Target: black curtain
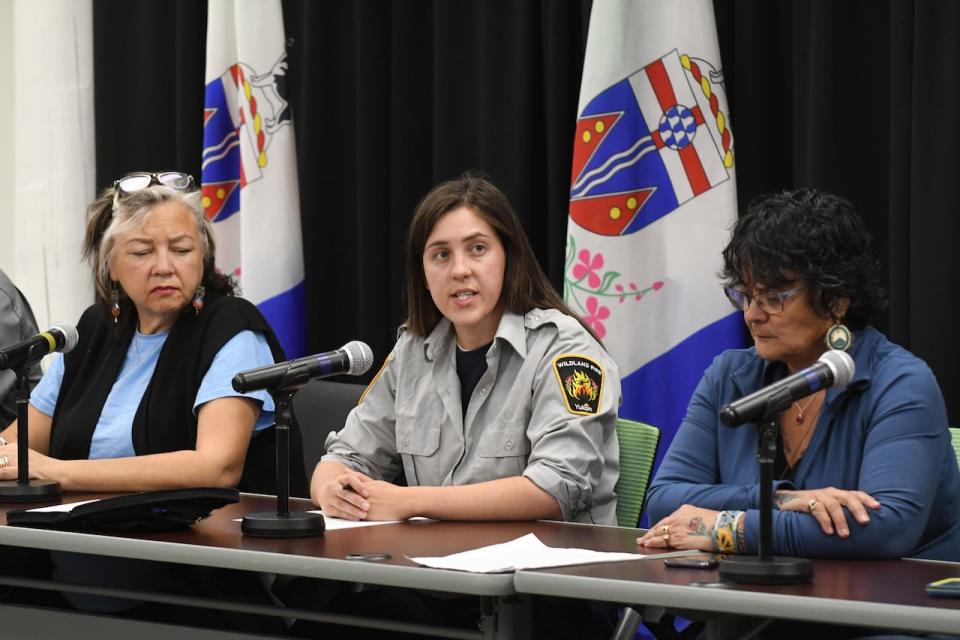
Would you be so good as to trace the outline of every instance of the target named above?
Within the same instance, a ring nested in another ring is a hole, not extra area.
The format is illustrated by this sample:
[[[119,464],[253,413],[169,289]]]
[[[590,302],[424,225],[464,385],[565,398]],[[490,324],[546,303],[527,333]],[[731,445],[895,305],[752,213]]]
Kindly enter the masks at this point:
[[[732,115],[737,157],[738,196],[741,208],[760,193],[796,186],[813,186],[844,195],[858,206],[874,238],[877,255],[883,265],[890,301],[888,309],[873,322],[894,341],[926,360],[938,378],[952,423],[960,421],[960,374],[952,364],[960,357],[960,341],[952,323],[959,306],[952,285],[960,276],[960,262],[953,258],[960,228],[954,194],[960,163],[955,150],[960,142],[960,125],[953,113],[960,96],[956,80],[960,71],[960,48],[956,34],[960,24],[960,3],[932,0],[869,0],[770,2],[759,0],[714,0]]]
[[[505,190],[520,214],[542,265],[558,287],[562,282],[572,139],[590,8],[589,0],[338,1],[285,0],[283,5],[289,55],[289,86],[297,137],[311,350],[329,350],[353,338],[368,341],[379,360],[388,352],[403,314],[402,272],[404,232],[416,202],[435,183],[470,169],[481,169]],[[951,367],[960,350],[950,319],[957,305],[952,289],[960,268],[950,257],[960,224],[952,194],[960,127],[949,111],[957,102],[959,4],[945,1],[871,0],[769,2],[764,0],[715,0],[715,11],[731,110],[740,208],[760,193],[796,186],[814,186],[846,196],[860,208],[875,239],[890,293],[890,307],[874,324],[929,363],[939,379],[953,420],[960,420],[960,377]],[[131,169],[176,167],[199,175],[206,5],[192,0],[94,0],[97,173],[100,188]]]

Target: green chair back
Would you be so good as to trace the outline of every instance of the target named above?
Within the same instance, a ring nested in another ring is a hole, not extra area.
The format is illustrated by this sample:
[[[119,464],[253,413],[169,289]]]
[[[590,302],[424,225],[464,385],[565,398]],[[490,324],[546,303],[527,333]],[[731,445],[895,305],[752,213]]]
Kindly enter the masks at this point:
[[[950,429],[952,440],[952,444],[957,458],[958,466],[960,466],[960,427],[951,427]]]
[[[620,454],[620,474],[615,490],[618,498],[617,511],[618,525],[624,527],[636,527],[644,506],[646,491],[648,486],[660,439],[660,430],[656,427],[647,424],[620,418],[617,422],[617,431]]]

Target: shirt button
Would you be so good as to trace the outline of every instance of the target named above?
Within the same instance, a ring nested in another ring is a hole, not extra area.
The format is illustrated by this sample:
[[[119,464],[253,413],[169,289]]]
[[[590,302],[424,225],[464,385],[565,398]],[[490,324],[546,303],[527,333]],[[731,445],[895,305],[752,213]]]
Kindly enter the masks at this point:
[[[487,391],[487,388],[485,387],[481,387],[480,391],[481,395],[485,395]]]
[[[513,445],[512,441],[508,440],[505,444],[505,448],[508,450],[512,449]]]

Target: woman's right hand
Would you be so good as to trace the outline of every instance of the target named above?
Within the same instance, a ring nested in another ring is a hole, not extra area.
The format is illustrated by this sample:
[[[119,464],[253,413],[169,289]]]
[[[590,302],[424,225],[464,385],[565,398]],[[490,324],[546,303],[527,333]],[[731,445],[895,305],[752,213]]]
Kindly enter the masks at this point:
[[[349,520],[362,520],[367,517],[370,506],[367,500],[369,494],[364,485],[372,479],[361,473],[347,469],[321,485],[314,496],[314,501],[321,509],[325,515],[333,516]]]
[[[849,537],[849,528],[844,512],[844,507],[851,513],[859,524],[867,525],[870,520],[867,508],[874,510],[880,509],[880,503],[866,492],[855,490],[845,490],[828,487],[823,489],[805,490],[777,490],[775,497],[775,504],[782,511],[794,511],[807,513],[817,519],[824,533],[832,536],[835,531],[840,538]]]

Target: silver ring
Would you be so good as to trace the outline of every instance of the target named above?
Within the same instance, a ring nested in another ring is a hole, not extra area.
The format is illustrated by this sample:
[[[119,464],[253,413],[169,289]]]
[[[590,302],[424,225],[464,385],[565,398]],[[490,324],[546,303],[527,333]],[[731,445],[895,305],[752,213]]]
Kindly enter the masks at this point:
[[[0,457],[0,468],[5,468],[9,463],[9,458],[5,455],[1,456]]]

